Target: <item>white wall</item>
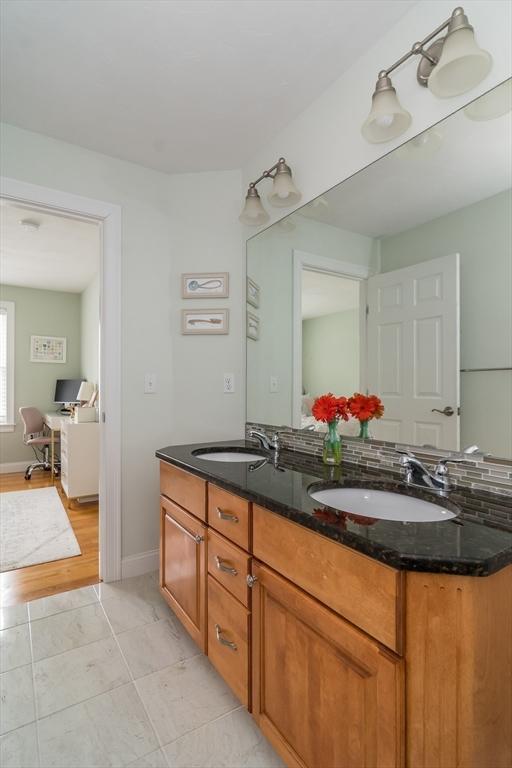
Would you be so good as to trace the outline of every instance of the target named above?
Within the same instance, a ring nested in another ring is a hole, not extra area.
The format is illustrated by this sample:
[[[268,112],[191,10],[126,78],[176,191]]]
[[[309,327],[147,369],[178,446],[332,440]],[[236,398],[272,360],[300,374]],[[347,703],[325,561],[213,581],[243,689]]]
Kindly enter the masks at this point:
[[[389,65],[409,49],[412,44],[423,37],[450,16],[455,4],[446,0],[423,1],[416,5],[362,57],[355,61],[351,68],[270,142],[259,148],[243,169],[244,187],[283,154],[292,166],[295,180],[303,195],[302,204],[314,198],[373,161],[512,75],[512,50],[510,42],[510,31],[512,27],[512,4],[501,0],[467,0],[463,5],[475,29],[478,43],[493,55],[493,68],[485,80],[470,92],[455,98],[440,100],[416,83],[417,58],[413,58],[393,73],[392,78],[401,102],[412,114],[413,122],[407,133],[388,143],[370,146],[361,136],[360,128],[370,109],[371,97],[379,69]],[[266,206],[274,221],[291,211]],[[255,232],[247,227],[247,238]]]
[[[92,281],[81,294],[81,375],[98,388],[99,382],[99,346],[100,324],[100,277],[98,272]]]
[[[122,391],[119,395],[122,402],[122,553],[124,557],[154,549],[158,544],[158,473],[154,450],[169,444],[222,436],[241,436],[243,429],[242,334],[236,308],[240,314],[243,252],[236,215],[240,199],[240,176],[237,171],[173,177],[3,124],[1,134],[2,175],[116,204],[122,207]],[[231,306],[234,314],[229,337],[180,338],[178,327],[179,272],[199,268],[232,272]],[[222,394],[222,372],[237,374],[237,395]],[[144,371],[158,374],[158,392],[153,395],[143,395]]]

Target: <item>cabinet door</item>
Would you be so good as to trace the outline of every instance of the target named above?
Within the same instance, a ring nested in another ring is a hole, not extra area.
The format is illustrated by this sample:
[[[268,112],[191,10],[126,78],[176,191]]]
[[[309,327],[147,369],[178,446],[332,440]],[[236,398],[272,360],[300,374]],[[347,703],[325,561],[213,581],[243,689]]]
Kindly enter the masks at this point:
[[[398,768],[403,765],[403,662],[386,649],[280,576],[261,564],[253,562],[253,573],[257,578],[253,591],[252,638],[253,662],[253,714],[260,727],[289,766],[313,768]]]
[[[161,550],[160,583],[161,592],[175,613],[202,651],[206,651],[206,527],[198,520],[165,497],[161,497]]]

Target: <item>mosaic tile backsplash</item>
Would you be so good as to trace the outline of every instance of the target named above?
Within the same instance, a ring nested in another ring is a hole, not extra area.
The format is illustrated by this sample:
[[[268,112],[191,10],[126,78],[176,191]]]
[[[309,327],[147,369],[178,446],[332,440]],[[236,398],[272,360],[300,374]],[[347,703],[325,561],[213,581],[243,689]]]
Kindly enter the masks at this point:
[[[467,456],[464,464],[452,464],[449,468],[450,476],[455,479],[459,485],[488,492],[512,497],[512,461],[479,455]],[[402,444],[395,444],[374,440],[364,441],[355,437],[342,436],[344,460],[364,466],[398,472],[400,471],[396,449],[406,447]],[[265,424],[246,423],[246,434],[252,427],[261,430],[271,436],[275,431],[279,432],[283,449],[321,457],[324,433],[301,430]],[[433,468],[440,457],[448,455],[446,451],[414,447],[409,447],[415,456],[427,466]]]

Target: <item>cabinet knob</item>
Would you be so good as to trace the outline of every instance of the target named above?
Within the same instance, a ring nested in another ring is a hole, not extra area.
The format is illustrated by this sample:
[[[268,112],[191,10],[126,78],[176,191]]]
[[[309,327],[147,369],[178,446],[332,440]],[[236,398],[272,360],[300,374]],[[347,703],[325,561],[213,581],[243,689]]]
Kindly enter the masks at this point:
[[[246,580],[248,587],[252,588],[257,580],[259,579],[257,578],[259,577],[248,574],[250,575],[247,575]]]
[[[229,648],[234,651],[237,651],[237,647],[236,643],[228,640],[223,636],[221,628],[218,624],[215,624],[216,637],[219,643]]]

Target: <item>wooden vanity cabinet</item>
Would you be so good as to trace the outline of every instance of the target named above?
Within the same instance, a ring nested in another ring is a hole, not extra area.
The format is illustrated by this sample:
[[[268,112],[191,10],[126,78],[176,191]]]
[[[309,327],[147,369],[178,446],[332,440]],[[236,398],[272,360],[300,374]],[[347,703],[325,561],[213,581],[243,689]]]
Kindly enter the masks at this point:
[[[403,764],[402,722],[404,705],[403,661],[301,590],[256,560],[253,564],[253,574],[257,579],[253,588],[252,680],[253,690],[253,715],[260,728],[278,750],[289,766],[315,768],[322,766],[349,768],[400,768]]]
[[[160,496],[161,518],[160,579],[160,589],[163,596],[201,650],[206,653],[206,541],[207,529],[205,524],[164,496]]]

